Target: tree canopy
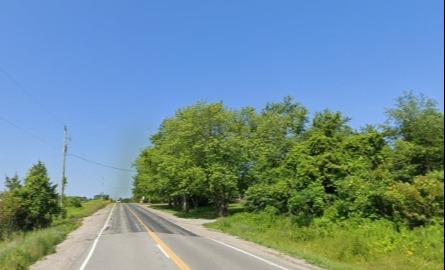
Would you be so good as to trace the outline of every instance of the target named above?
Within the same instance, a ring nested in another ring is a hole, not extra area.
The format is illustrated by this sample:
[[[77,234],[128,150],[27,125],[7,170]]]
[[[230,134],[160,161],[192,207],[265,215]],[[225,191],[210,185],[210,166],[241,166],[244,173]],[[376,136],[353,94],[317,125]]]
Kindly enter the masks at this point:
[[[31,167],[26,176],[23,185],[17,175],[11,178],[7,176],[5,180],[6,191],[0,194],[0,240],[4,234],[8,235],[17,230],[25,231],[50,226],[55,216],[60,214],[62,210],[58,203],[58,195],[56,191],[56,185],[52,184],[48,176],[47,170],[43,162],[40,161]]]
[[[267,211],[293,216],[295,221],[301,225],[310,224],[314,218],[322,217],[333,221],[357,217],[373,219],[383,218],[415,227],[438,221],[443,222],[443,144],[444,115],[437,108],[435,102],[421,95],[415,96],[411,91],[398,98],[395,108],[386,109],[387,121],[380,126],[366,126],[357,131],[349,126],[350,118],[339,112],[325,110],[315,113],[311,120],[308,116],[308,110],[290,97],[286,97],[280,102],[268,103],[260,113],[250,107],[234,110],[224,107],[223,102],[213,103],[200,102],[177,111],[174,117],[164,120],[157,133],[150,137],[151,145],[141,151],[134,164],[138,172],[134,178],[133,194],[137,198],[164,201],[179,205],[186,211],[190,204],[197,208],[199,204],[213,203],[219,215],[226,215],[228,202],[236,198],[242,198],[248,211]]]

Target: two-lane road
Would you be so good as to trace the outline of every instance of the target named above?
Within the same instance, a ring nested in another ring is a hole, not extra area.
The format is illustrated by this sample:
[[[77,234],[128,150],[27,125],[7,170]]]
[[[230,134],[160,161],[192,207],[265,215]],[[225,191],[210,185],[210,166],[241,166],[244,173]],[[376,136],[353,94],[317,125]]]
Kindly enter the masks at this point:
[[[271,270],[299,269],[304,270],[309,268],[301,267],[279,257],[268,256],[267,258],[254,252],[248,252],[242,249],[211,238],[199,236],[157,215],[145,207],[137,204],[116,203],[113,207],[101,232],[91,246],[88,252],[82,259],[80,270],[115,269],[135,269],[198,270],[258,270],[262,269]]]

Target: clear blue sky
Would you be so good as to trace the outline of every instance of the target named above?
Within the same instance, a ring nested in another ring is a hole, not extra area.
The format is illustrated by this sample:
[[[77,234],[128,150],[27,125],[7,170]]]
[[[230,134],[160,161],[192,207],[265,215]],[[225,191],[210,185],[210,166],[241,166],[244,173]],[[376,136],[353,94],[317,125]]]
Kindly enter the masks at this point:
[[[394,0],[249,1],[245,0],[185,1],[84,1],[29,1],[1,0],[0,8],[0,191],[5,175],[24,177],[31,166],[40,160],[47,166],[52,182],[59,184],[62,172],[63,125],[67,126],[70,138],[68,153],[109,166],[129,169],[142,148],[147,147],[149,136],[156,132],[162,120],[173,115],[177,109],[202,101],[212,102],[221,101],[230,109],[252,106],[260,110],[269,102],[279,102],[287,94],[309,109],[312,114],[327,108],[352,118],[350,124],[355,128],[368,124],[381,124],[385,120],[384,109],[394,107],[395,99],[410,90],[436,100],[443,111],[444,69],[444,5],[442,0]],[[103,192],[116,198],[131,196],[132,172],[121,171],[98,165],[73,156],[67,156],[66,174],[68,181],[66,194],[92,197]]]

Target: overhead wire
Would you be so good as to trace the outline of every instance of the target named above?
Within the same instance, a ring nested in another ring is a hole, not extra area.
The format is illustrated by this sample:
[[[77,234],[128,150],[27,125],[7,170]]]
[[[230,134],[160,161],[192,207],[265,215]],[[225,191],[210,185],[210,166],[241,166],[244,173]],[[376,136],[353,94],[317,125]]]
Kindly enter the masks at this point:
[[[54,149],[58,148],[49,143],[38,136],[16,124],[7,119],[0,115],[0,119],[7,123],[8,124],[16,128],[26,134]],[[90,163],[109,168],[122,171],[134,172],[138,172],[137,171],[128,169],[119,168],[114,166],[110,166],[102,163],[90,160],[75,154],[68,153],[67,155],[70,156],[77,158]]]
[[[38,136],[32,133],[18,125],[7,119],[2,116],[0,116],[0,119],[7,123],[8,124],[16,128],[21,131],[37,140],[38,140],[43,143],[52,148],[56,149],[58,147],[56,147],[53,145],[52,145]]]
[[[134,172],[138,172],[134,170],[120,168],[103,164],[98,162],[87,159],[77,155],[68,153],[67,155],[70,156],[77,158],[90,163],[95,164],[100,166],[109,168],[122,171]]]
[[[0,71],[12,82],[24,93],[32,100],[37,104],[45,111],[55,119],[56,121],[65,126],[64,122],[51,111],[41,103],[35,98],[19,83],[8,73],[0,66]]]
[[[65,126],[64,122],[58,117],[48,109],[35,98],[19,83],[8,73],[0,66],[0,71],[12,82],[23,92],[44,110],[54,118],[58,122]],[[51,147],[51,148],[58,149],[55,146],[50,144],[38,136],[37,136],[31,132],[7,119],[0,115],[0,119],[12,126],[18,129],[26,134],[43,143]],[[123,171],[134,172],[138,172],[134,170],[120,168],[113,166],[108,165],[85,158],[75,154],[67,153],[68,156],[71,156],[93,164],[104,167],[117,170]]]

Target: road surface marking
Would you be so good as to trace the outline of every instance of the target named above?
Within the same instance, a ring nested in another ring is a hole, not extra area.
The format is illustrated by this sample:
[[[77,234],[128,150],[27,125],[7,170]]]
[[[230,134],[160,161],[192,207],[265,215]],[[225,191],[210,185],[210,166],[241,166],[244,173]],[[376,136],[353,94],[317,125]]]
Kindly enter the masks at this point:
[[[93,254],[99,240],[99,239],[103,232],[105,230],[110,226],[108,223],[110,219],[112,214],[115,207],[115,205],[113,205],[113,207],[110,212],[106,221],[103,227],[99,233],[94,241],[93,245],[87,257],[79,269],[80,270],[84,270],[87,264],[91,258]]]
[[[126,205],[128,209],[135,217],[146,230],[149,234],[162,249],[163,250],[167,253],[169,257],[180,269],[181,270],[191,270],[191,268],[178,257],[161,239],[145,225],[138,215],[128,206]]]
[[[214,239],[210,238],[207,238],[214,241],[220,244],[228,247],[233,249],[250,256],[267,263],[271,265],[281,269],[284,270],[290,270],[267,260],[257,256],[253,254],[243,250],[230,245]]]
[[[157,246],[161,251],[167,258],[171,258],[169,256],[159,244],[157,244]]]

